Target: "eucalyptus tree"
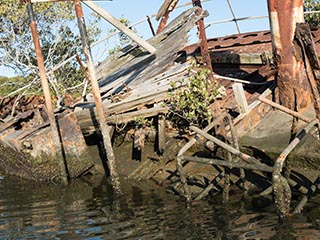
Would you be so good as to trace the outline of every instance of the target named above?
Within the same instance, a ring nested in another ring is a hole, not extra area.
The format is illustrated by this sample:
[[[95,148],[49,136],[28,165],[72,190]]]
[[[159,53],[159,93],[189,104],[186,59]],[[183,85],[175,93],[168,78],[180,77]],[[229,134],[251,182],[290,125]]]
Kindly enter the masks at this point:
[[[68,1],[67,2],[41,3],[37,3],[33,4],[44,59],[49,81],[53,91],[59,99],[68,90],[73,89],[73,86],[80,84],[84,78],[84,74],[82,73],[78,63],[74,57],[71,61],[64,61],[75,55],[82,56],[81,43],[76,25],[74,9],[72,2]],[[40,89],[40,81],[39,81],[37,64],[28,18],[25,5],[21,5],[18,0],[0,0],[0,64],[13,69],[17,75],[23,76],[27,77],[27,88],[20,89],[27,91]],[[98,18],[90,18],[94,19],[88,24],[90,36],[98,37],[100,30],[97,26]],[[64,67],[57,68],[59,65]]]

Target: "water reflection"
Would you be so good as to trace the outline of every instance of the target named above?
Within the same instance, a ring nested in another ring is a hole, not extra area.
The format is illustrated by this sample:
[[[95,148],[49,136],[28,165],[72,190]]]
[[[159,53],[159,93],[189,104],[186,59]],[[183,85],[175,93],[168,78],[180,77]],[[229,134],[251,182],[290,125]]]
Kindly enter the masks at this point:
[[[320,197],[315,197],[309,202],[302,215],[295,216],[284,223],[279,222],[271,199],[265,198],[254,199],[237,192],[232,193],[231,201],[226,205],[222,205],[221,196],[216,196],[212,199],[186,204],[184,200],[176,196],[166,193],[165,189],[156,186],[149,182],[145,183],[137,182],[126,182],[122,183],[123,195],[115,195],[107,179],[84,179],[71,182],[69,186],[65,187],[50,183],[39,183],[27,182],[11,177],[6,177],[0,180],[0,239],[320,239]]]

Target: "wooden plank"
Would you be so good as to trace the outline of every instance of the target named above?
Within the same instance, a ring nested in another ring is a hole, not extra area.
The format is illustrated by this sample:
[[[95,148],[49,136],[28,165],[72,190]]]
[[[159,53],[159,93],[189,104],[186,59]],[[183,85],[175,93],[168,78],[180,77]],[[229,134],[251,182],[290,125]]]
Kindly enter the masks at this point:
[[[118,102],[116,107],[112,109],[106,109],[105,112],[106,115],[110,115],[120,113],[126,111],[132,110],[138,107],[163,101],[164,99],[168,98],[168,96],[166,92],[155,95],[151,95],[137,100],[134,100],[128,103],[130,105],[126,105],[121,103],[119,104]],[[91,127],[89,126],[96,126],[96,122],[98,117],[95,111],[91,108],[92,109],[87,109],[80,111],[75,112],[77,116],[78,122],[81,128],[85,133],[87,129]]]
[[[108,123],[112,123],[116,124],[121,123],[126,123],[132,121],[133,121],[138,117],[142,116],[146,118],[149,117],[157,116],[160,113],[167,113],[167,108],[161,107],[155,107],[153,108],[140,110],[122,114],[112,115],[106,118]]]
[[[140,46],[145,49],[150,53],[153,54],[156,52],[156,48],[151,45],[151,44],[144,40],[140,37],[138,35],[123,24],[121,22],[99,6],[93,2],[89,1],[88,1],[83,2],[83,3],[96,12],[115,27],[125,34],[129,37]]]
[[[166,139],[166,135],[165,118],[164,114],[158,114],[158,150],[160,154],[163,154],[164,148],[165,150]]]
[[[236,101],[241,114],[242,113],[245,114],[249,112],[248,104],[246,98],[243,87],[244,86],[240,83],[234,83],[232,86]]]

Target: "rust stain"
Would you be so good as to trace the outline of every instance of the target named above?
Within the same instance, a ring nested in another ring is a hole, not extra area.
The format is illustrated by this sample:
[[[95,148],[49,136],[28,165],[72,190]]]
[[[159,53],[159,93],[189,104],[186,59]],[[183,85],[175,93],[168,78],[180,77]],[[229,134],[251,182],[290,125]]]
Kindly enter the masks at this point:
[[[209,80],[211,81],[215,80],[213,78],[213,68],[211,62],[210,54],[209,52],[207,38],[205,29],[204,20],[202,19],[200,20],[199,20],[197,24],[199,36],[200,43],[200,49],[203,63],[204,67],[208,68],[210,71]],[[196,14],[200,14],[203,10],[202,9],[201,1],[199,0],[192,0],[193,4],[193,5],[198,7],[197,12]]]

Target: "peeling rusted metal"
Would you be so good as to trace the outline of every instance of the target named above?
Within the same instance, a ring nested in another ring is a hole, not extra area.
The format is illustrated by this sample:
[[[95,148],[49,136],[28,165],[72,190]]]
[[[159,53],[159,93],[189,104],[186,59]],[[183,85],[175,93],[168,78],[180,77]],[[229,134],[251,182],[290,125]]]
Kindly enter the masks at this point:
[[[210,54],[208,48],[208,44],[206,34],[205,27],[203,19],[202,19],[197,22],[199,36],[200,44],[199,42],[201,54],[204,67],[209,69],[210,70],[209,79],[211,81],[213,81],[213,70],[211,62]],[[199,0],[192,0],[194,6],[198,7],[196,14],[200,14],[203,10],[202,9],[201,1]]]
[[[166,26],[167,22],[169,18],[170,13],[173,11],[179,1],[180,0],[165,0],[165,1],[162,5],[157,14],[156,19],[157,20],[159,20],[161,17],[161,20],[157,30],[157,34],[161,32]]]
[[[304,22],[303,5],[303,0],[268,0],[269,16],[273,46],[274,59],[278,69],[277,80],[279,92],[279,100],[280,104],[292,110],[298,110],[306,107],[310,105],[309,89],[305,80],[305,74],[304,65],[300,55],[301,55],[300,50],[294,43],[294,36],[296,25],[295,23]]]
[[[55,153],[60,168],[61,174],[61,178],[64,183],[68,183],[68,175],[66,166],[64,160],[62,151],[63,151],[58,128],[53,109],[48,81],[46,76],[46,72],[42,53],[39,36],[38,37],[37,27],[31,1],[26,1],[27,12],[30,22],[30,27],[34,44],[40,77],[43,91],[45,99],[47,113],[48,115],[51,129],[51,133],[53,140],[54,144],[51,148],[55,149],[51,152]]]

